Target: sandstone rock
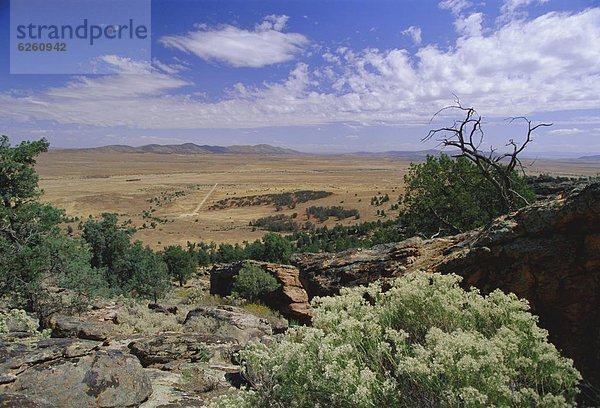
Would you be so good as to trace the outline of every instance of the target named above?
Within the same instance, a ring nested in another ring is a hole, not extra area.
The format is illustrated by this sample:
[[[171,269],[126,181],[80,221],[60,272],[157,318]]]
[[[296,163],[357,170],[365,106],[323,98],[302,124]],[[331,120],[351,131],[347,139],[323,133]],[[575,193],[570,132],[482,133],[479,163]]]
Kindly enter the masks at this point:
[[[90,407],[121,407],[137,405],[146,399],[152,391],[150,383],[139,362],[134,356],[115,351],[99,351],[100,343],[86,340],[52,338],[54,339],[30,340],[20,343],[0,343],[0,372],[4,375],[13,377],[10,382],[0,386],[0,394],[8,393],[23,397],[11,397],[10,401],[22,401],[23,406]]]
[[[196,308],[188,313],[184,322],[186,330],[194,332],[198,334],[202,334],[219,338],[234,338],[241,346],[245,346],[249,340],[254,339],[273,334],[273,328],[271,323],[266,319],[255,316],[238,307],[230,306],[208,306]],[[279,325],[284,324],[281,321]]]
[[[600,386],[600,355],[597,351],[600,343],[600,253],[597,249],[597,238],[600,232],[600,183],[595,183],[560,199],[533,205],[509,216],[500,218],[488,229],[473,235],[470,245],[449,255],[430,269],[446,273],[455,273],[464,277],[465,286],[476,286],[486,293],[498,288],[506,292],[512,292],[529,301],[533,312],[540,317],[540,325],[549,331],[550,339],[566,356],[572,357],[586,380]]]
[[[436,250],[441,250],[449,245],[459,242],[458,238],[443,239],[426,241],[420,238],[416,237],[398,243],[378,245],[370,249],[358,248],[336,253],[322,253],[316,254],[306,253],[293,256],[292,261],[300,270],[300,278],[310,298],[317,296],[329,296],[339,294],[340,288],[368,284],[379,279],[397,276],[409,269],[419,269],[422,265],[422,261],[428,258],[431,253]]]
[[[0,372],[6,375],[16,375],[30,367],[49,361],[59,360],[64,357],[73,358],[83,356],[97,350],[99,346],[99,342],[71,339],[64,339],[53,338],[49,339],[31,339],[21,342],[0,342]]]
[[[7,408],[56,408],[55,406],[43,400],[39,399],[32,398],[21,394],[8,393],[0,394],[0,407]]]
[[[10,383],[15,381],[17,377],[15,375],[6,373],[0,373],[0,385]]]
[[[133,354],[138,357],[141,363],[144,367],[153,366],[157,366],[162,369],[172,369],[172,362],[207,362],[212,360],[221,361],[226,356],[230,357],[233,353],[239,349],[237,340],[230,338],[222,338],[214,335],[202,334],[172,333],[167,333],[136,340],[127,345]]]
[[[109,352],[97,351],[83,357],[52,360],[31,367],[18,376],[17,380],[9,386],[11,391],[35,398],[43,398],[52,404],[61,407],[122,407],[137,406],[148,398],[152,392],[151,384],[138,360],[133,356],[113,351]]]
[[[52,337],[76,338],[100,341],[106,340],[109,334],[105,326],[92,321],[82,320],[78,317],[55,314],[50,317],[47,325],[52,331]]]
[[[281,286],[277,291],[261,299],[266,305],[280,312],[284,317],[304,323],[310,322],[312,315],[307,293],[300,280],[298,269],[292,266],[275,264],[266,262],[250,261],[246,261],[231,264],[214,266],[210,273],[210,293],[222,296],[227,296],[231,294],[233,279],[239,272],[242,267],[247,263],[253,264],[261,268],[275,277]]]
[[[139,407],[144,408],[180,408],[205,407],[207,402],[213,397],[224,393],[229,390],[230,385],[222,379],[223,373],[215,373],[207,372],[203,369],[195,365],[185,369],[185,374],[179,373],[172,371],[162,371],[155,369],[146,369],[152,382],[154,391],[151,397]]]

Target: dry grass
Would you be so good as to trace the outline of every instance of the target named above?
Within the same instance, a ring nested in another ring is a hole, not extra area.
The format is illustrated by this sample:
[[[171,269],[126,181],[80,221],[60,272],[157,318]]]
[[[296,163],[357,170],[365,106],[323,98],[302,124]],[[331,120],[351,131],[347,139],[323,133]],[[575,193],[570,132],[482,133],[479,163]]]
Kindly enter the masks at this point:
[[[398,212],[388,210],[402,192],[402,179],[410,162],[386,158],[339,156],[266,156],[244,155],[173,155],[62,151],[51,151],[41,156],[37,168],[41,176],[41,185],[45,192],[43,199],[65,209],[69,216],[85,219],[90,215],[97,216],[104,212],[117,212],[123,220],[131,219],[136,227],[151,223],[142,218],[142,212],[151,208],[149,200],[162,194],[184,191],[185,195],[177,197],[157,207],[152,215],[168,221],[152,229],[139,230],[134,237],[157,249],[170,244],[185,245],[187,241],[222,242],[233,243],[260,238],[266,232],[259,230],[253,231],[248,222],[259,218],[280,213],[288,215],[298,213],[297,222],[306,221],[305,209],[310,206],[328,206],[339,205],[360,210],[361,220],[348,219],[338,222],[345,225],[378,219],[377,210],[383,208],[390,218]],[[319,190],[333,192],[332,196],[298,205],[295,209],[285,209],[277,213],[274,207],[266,205],[216,210],[209,210],[210,205],[224,198],[289,192],[298,190]],[[563,175],[594,175],[600,172],[600,163],[536,161],[532,172],[547,172]],[[391,200],[382,207],[370,206],[371,196],[388,193]],[[218,184],[195,217],[181,215],[192,213],[217,182]],[[322,225],[333,226],[337,221],[331,219]]]
[[[119,332],[124,335],[139,334],[153,334],[163,332],[178,332],[182,331],[182,324],[188,311],[180,310],[178,315],[157,313],[149,309],[146,302],[136,302],[132,300],[125,302],[123,309],[118,312],[117,317]]]

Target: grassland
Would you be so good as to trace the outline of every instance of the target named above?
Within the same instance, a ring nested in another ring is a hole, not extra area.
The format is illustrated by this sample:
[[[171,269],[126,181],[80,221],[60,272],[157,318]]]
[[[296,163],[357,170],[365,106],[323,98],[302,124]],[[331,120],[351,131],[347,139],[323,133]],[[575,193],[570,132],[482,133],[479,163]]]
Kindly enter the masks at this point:
[[[249,225],[253,220],[277,214],[297,215],[297,222],[307,221],[306,208],[313,206],[339,206],[360,211],[360,220],[350,218],[339,221],[332,217],[322,225],[348,224],[379,219],[376,211],[384,209],[388,218],[398,213],[389,209],[402,191],[402,179],[410,163],[406,160],[378,157],[333,156],[257,155],[246,154],[192,155],[57,150],[48,152],[40,157],[37,168],[41,178],[40,183],[45,192],[43,200],[65,209],[69,216],[83,219],[106,212],[117,212],[123,220],[131,219],[134,226],[141,228],[134,236],[156,249],[168,244],[184,244],[188,241],[223,242],[233,243],[260,238],[265,232]],[[296,204],[294,208],[283,206],[279,212],[271,203],[221,208],[213,208],[218,201],[236,198],[293,192],[302,190],[332,192],[329,196]],[[531,173],[547,172],[557,175],[597,175],[600,171],[600,162],[536,161],[531,168]],[[372,197],[388,194],[391,200],[381,206],[370,205]]]

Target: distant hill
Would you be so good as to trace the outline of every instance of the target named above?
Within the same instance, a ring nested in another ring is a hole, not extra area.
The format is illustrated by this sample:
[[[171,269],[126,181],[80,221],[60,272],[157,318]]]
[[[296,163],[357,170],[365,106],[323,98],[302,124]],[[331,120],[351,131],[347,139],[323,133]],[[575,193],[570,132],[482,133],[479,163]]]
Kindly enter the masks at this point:
[[[296,155],[301,153],[295,150],[272,146],[267,144],[251,145],[217,146],[201,145],[190,143],[177,145],[167,145],[151,144],[135,147],[124,145],[112,145],[93,148],[73,149],[79,151],[106,152],[137,153],[176,154],[188,155],[197,154],[275,154]]]
[[[598,161],[600,161],[600,155],[593,155],[591,156],[583,156],[578,158],[578,160]]]

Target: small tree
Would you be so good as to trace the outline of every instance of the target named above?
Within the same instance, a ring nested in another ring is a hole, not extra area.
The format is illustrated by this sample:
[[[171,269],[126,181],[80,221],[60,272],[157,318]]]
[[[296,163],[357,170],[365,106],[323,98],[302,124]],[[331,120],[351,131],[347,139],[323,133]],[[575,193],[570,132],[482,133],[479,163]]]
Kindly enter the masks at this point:
[[[180,286],[183,286],[196,270],[197,260],[194,254],[191,250],[184,250],[181,246],[169,246],[165,248],[162,254],[162,257],[167,266],[169,274],[178,281]]]
[[[441,137],[437,140],[445,147],[457,148],[458,152],[454,157],[463,157],[472,162],[493,187],[504,212],[512,211],[530,203],[527,197],[522,196],[515,186],[518,181],[515,177],[519,170],[524,176],[524,170],[519,156],[532,140],[532,135],[538,128],[552,126],[550,123],[542,123],[535,125],[525,117],[512,117],[509,122],[523,121],[528,125],[526,135],[520,143],[511,138],[507,143],[508,151],[502,153],[492,146],[487,152],[481,149],[484,139],[484,133],[482,129],[482,118],[473,107],[463,107],[457,97],[455,105],[446,107],[436,113],[434,118],[442,111],[450,110],[457,111],[464,114],[464,118],[455,121],[452,126],[439,128],[431,130],[423,140],[430,140],[437,136]]]
[[[263,295],[271,293],[278,289],[280,286],[275,277],[270,274],[259,267],[255,265],[246,263],[240,270],[238,274],[234,277],[234,281],[232,287],[232,291],[239,296],[251,301],[258,301]]]
[[[112,285],[119,285],[128,278],[125,276],[118,276],[116,270],[116,263],[123,257],[130,247],[130,239],[134,230],[128,227],[119,226],[117,215],[110,213],[103,213],[100,220],[89,219],[84,224],[82,238],[90,245],[92,252],[92,257],[91,262],[92,266],[99,268],[106,268],[106,279]]]
[[[289,262],[292,251],[291,244],[286,238],[278,234],[272,233],[267,233],[262,239],[264,247],[264,251],[261,259],[268,262],[283,263],[285,264]]]
[[[128,276],[127,282],[123,285],[125,290],[130,293],[145,299],[152,299],[155,303],[166,294],[171,288],[167,265],[163,262],[162,258],[148,247],[144,247],[141,242],[136,241],[126,253],[118,262],[116,266],[120,276]]]
[[[54,307],[61,307],[62,303],[48,288],[60,284],[67,288],[75,290],[75,297],[89,299],[103,283],[97,279],[98,271],[90,268],[88,248],[78,240],[62,235],[59,225],[64,218],[63,212],[49,205],[40,203],[36,200],[42,193],[38,186],[38,176],[35,171],[36,156],[48,150],[48,142],[44,139],[32,142],[23,142],[13,147],[6,136],[0,136],[0,296],[8,300],[11,305],[44,314],[51,313]],[[82,280],[88,281],[88,285],[81,285]]]

